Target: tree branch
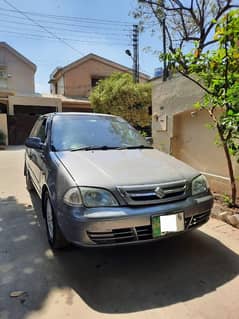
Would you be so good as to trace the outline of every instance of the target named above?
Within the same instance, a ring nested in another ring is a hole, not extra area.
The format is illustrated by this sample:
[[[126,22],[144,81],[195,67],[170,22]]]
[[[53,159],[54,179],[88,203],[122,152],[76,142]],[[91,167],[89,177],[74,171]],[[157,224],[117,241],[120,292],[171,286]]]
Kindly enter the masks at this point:
[[[206,48],[205,47],[217,42],[219,41],[215,40],[212,40],[210,41],[209,41],[203,44],[202,48]]]
[[[201,83],[194,79],[190,76],[184,72],[183,72],[177,68],[176,68],[179,73],[185,77],[193,82],[197,85],[207,93],[211,95],[213,95],[213,92],[212,92],[202,85]]]
[[[239,7],[239,5],[231,5],[231,0],[227,0],[227,4],[223,7],[219,7],[219,9],[216,15],[215,20],[218,21],[223,14],[227,11],[233,8],[238,7]],[[214,26],[215,24],[212,22],[211,22],[205,31],[205,32],[203,41],[204,43],[207,38],[210,32]]]

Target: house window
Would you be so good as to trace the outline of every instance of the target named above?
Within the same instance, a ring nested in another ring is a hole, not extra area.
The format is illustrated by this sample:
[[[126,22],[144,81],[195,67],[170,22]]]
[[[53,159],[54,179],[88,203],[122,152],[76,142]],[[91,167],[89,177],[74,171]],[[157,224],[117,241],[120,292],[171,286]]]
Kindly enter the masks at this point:
[[[2,103],[0,103],[0,113],[7,113],[7,105],[6,105]]]
[[[99,80],[106,78],[104,77],[92,77],[91,80],[91,87],[93,88],[97,85]]]
[[[8,84],[7,86],[7,73],[6,69],[0,69],[0,88],[7,88]]]

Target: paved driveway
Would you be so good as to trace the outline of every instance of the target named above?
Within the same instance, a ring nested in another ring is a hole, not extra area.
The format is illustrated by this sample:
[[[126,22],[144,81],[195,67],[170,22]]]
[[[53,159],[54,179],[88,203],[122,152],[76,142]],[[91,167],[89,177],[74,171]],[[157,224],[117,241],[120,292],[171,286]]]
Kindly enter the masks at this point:
[[[106,249],[80,249],[72,248],[66,251],[53,254],[49,248],[45,234],[44,224],[41,217],[40,202],[35,194],[30,197],[26,191],[23,174],[23,148],[13,148],[7,151],[0,151],[0,315],[1,319],[45,318],[49,319],[74,318],[130,318],[161,318],[165,319],[176,318],[220,318],[227,319],[239,318],[239,231],[214,219],[199,230],[179,237],[144,246],[136,246]],[[9,296],[12,291],[24,291],[23,296],[13,298]]]

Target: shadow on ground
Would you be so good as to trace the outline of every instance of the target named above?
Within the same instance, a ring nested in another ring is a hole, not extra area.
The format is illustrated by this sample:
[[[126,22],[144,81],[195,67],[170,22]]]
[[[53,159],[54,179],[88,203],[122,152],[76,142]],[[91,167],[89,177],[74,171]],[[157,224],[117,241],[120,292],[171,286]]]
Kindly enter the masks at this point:
[[[44,226],[41,216],[41,206],[36,194],[31,194],[33,207],[20,204],[12,197],[0,200],[0,235],[1,239],[0,258],[0,318],[19,319],[25,318],[29,312],[40,309],[46,300],[49,293],[55,288],[70,287],[94,310],[104,313],[127,313],[162,307],[190,300],[212,292],[237,276],[239,272],[239,256],[234,253],[220,242],[200,231],[196,231],[174,238],[147,245],[100,249],[73,248],[53,254],[49,249],[46,239]],[[9,298],[9,292],[21,289],[27,293],[20,298]],[[73,302],[69,289],[65,296],[65,303],[69,304]]]

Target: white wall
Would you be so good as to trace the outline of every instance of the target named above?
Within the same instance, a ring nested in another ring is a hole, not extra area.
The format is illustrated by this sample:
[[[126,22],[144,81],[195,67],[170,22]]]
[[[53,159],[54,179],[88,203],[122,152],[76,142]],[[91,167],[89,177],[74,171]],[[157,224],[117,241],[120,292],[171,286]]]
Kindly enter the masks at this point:
[[[163,82],[161,78],[154,81],[152,81],[152,134],[155,146],[159,148],[168,153],[170,153],[171,149],[171,139],[173,136],[173,114],[186,110],[193,108],[193,104],[197,102],[203,95],[202,90],[192,82],[181,76],[176,75],[175,77],[165,82]],[[166,124],[162,126],[167,128],[165,130],[160,129],[159,123],[160,119],[165,120]],[[159,121],[157,121],[157,116],[160,116]]]
[[[204,111],[197,112],[193,105],[203,97],[203,91],[195,84],[189,80],[181,76],[177,76],[163,83],[161,78],[152,82],[152,134],[154,142],[154,146],[168,153],[196,168],[200,171],[205,172],[214,191],[227,194],[230,190],[227,165],[223,149],[215,145],[216,131],[210,130],[205,126],[210,122],[210,116]],[[239,166],[233,158],[234,171],[237,178],[239,177]]]
[[[34,93],[35,88],[34,85],[34,74],[35,72],[33,68],[31,67],[21,59],[15,55],[6,48],[4,47],[0,47],[0,65],[6,66],[7,68],[8,77],[7,84],[9,90],[13,90],[17,93]]]

